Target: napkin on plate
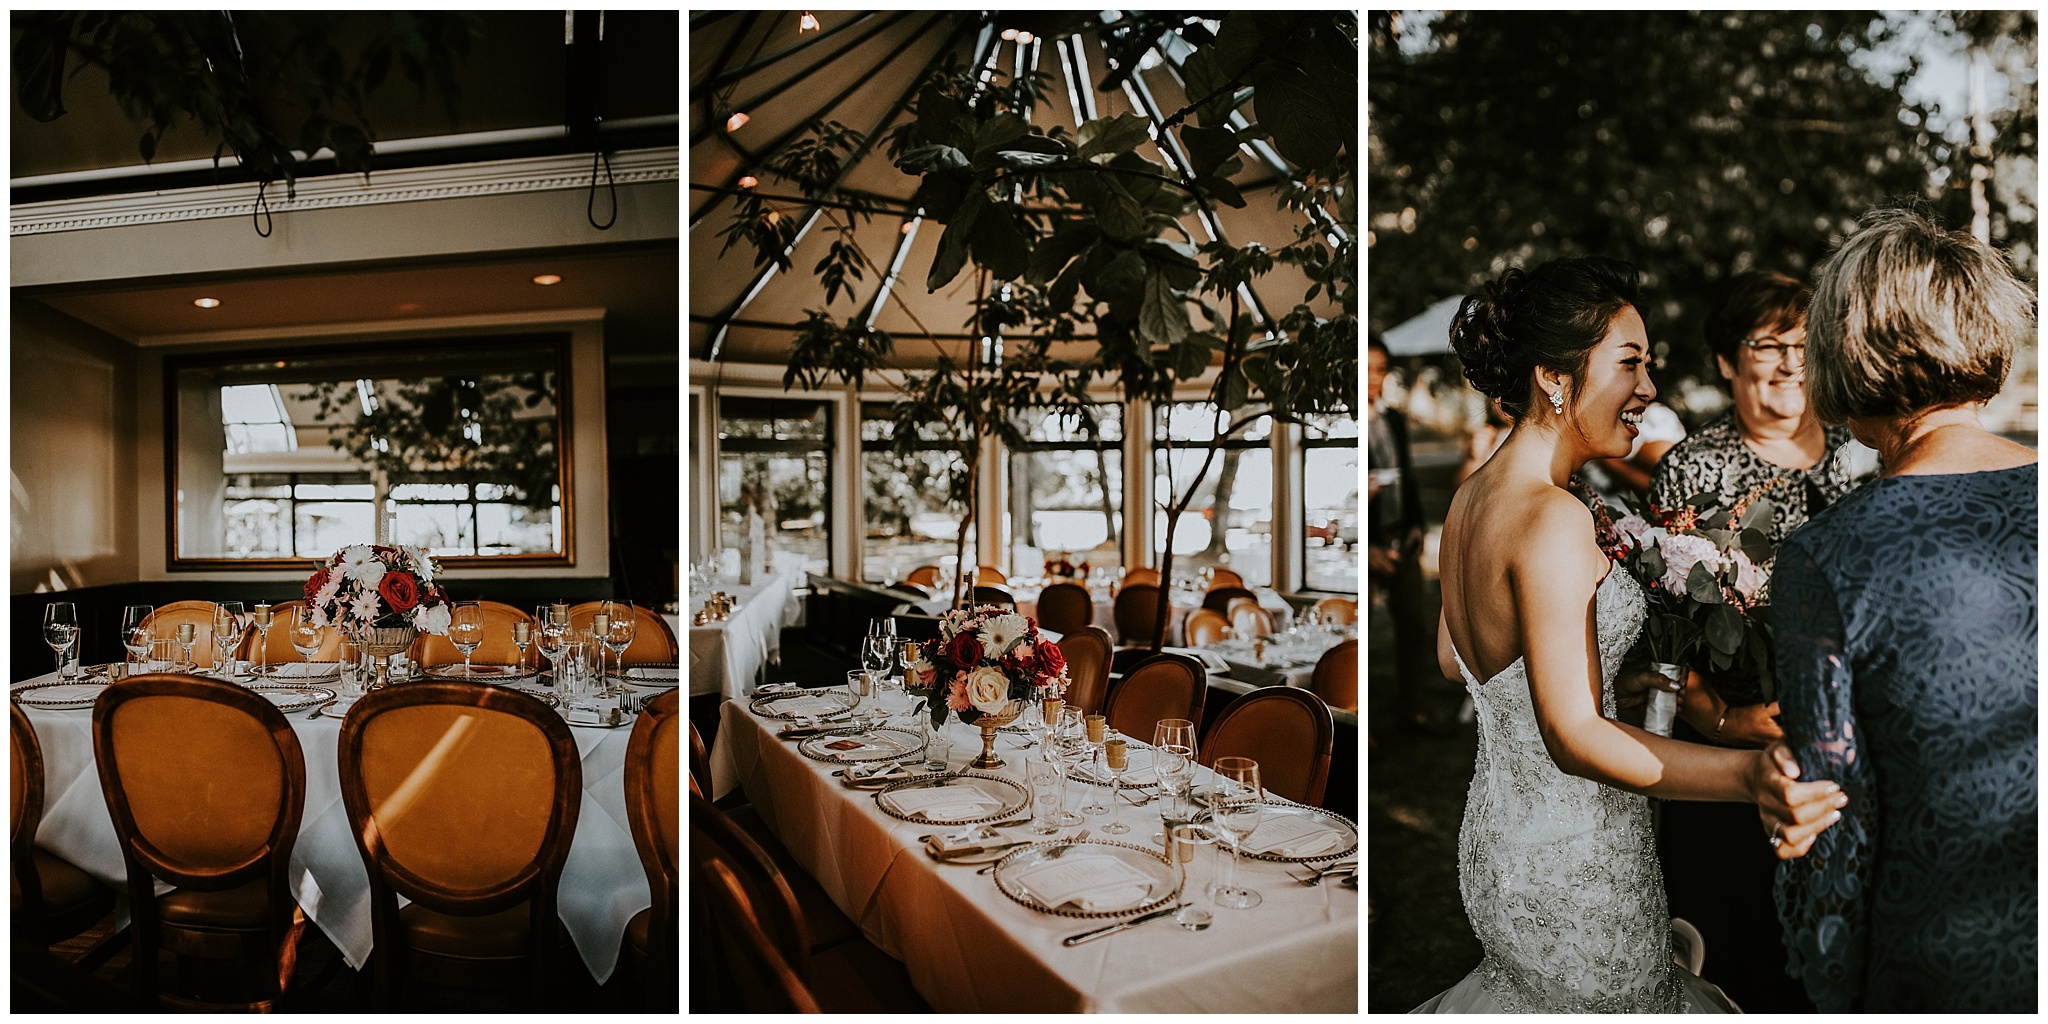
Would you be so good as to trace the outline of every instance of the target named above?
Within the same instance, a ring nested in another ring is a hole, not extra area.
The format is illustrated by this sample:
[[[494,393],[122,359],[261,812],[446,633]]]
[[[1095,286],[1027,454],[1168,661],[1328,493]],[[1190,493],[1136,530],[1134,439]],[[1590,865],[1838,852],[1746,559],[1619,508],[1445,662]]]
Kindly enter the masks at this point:
[[[962,800],[960,801],[929,805],[913,813],[929,821],[953,821],[986,815],[992,807],[999,806],[995,801],[975,800]]]
[[[1256,832],[1246,840],[1245,850],[1255,853],[1270,853],[1285,857],[1309,857],[1335,849],[1342,845],[1342,837],[1334,831],[1320,829],[1291,836],[1260,837]]]
[[[1145,900],[1151,893],[1151,886],[1147,883],[1131,883],[1080,894],[1069,900],[1068,904],[1088,912],[1114,911],[1133,906]]]

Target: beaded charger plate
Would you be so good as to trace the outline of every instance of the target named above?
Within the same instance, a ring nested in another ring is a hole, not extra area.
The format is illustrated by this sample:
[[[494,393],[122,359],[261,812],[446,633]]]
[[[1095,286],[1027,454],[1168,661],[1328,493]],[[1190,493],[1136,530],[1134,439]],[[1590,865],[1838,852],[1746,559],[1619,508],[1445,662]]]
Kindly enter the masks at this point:
[[[444,681],[471,681],[491,683],[530,678],[536,675],[536,669],[516,665],[476,663],[469,666],[469,672],[465,673],[464,666],[459,663],[451,663],[426,669],[424,673],[428,678]]]
[[[1016,780],[994,774],[972,771],[956,773],[940,773],[899,781],[875,794],[877,804],[886,813],[899,819],[918,823],[956,825],[972,824],[1005,819],[1023,810],[1030,802],[1030,792]],[[965,808],[980,801],[970,812]],[[949,803],[958,810],[947,810]]]
[[[883,726],[863,733],[813,735],[798,742],[798,751],[807,758],[838,764],[854,764],[910,757],[923,751],[925,744],[924,737],[914,731]]]
[[[288,685],[254,685],[246,688],[270,700],[281,712],[288,713],[303,710],[335,700],[338,696],[335,690],[323,687]]]
[[[1013,901],[1039,912],[1070,918],[1117,918],[1158,909],[1180,898],[1183,878],[1180,868],[1167,860],[1161,852],[1127,843],[1101,839],[1086,839],[1042,843],[1016,850],[998,862],[994,874],[1000,892]],[[1119,879],[1124,895],[1090,905],[1070,899],[1054,905],[1033,889],[1033,881],[1046,879],[1040,872],[1052,866],[1053,860],[1106,858],[1114,863],[1090,865],[1099,874]]]
[[[842,714],[853,709],[857,701],[856,697],[842,688],[824,688],[815,690],[800,690],[777,692],[754,697],[748,706],[755,715],[782,720],[794,720],[800,718],[821,718]],[[804,710],[802,706],[791,703],[809,698],[818,702],[813,710]]]
[[[526,695],[539,700],[549,708],[558,708],[560,704],[560,699],[556,693],[536,683],[527,682],[502,686],[501,688]]]
[[[1261,821],[1241,851],[1244,857],[1272,862],[1295,863],[1325,860],[1355,853],[1358,848],[1358,836],[1355,824],[1343,816],[1327,810],[1269,798],[1262,802]],[[1212,814],[1206,808],[1195,815],[1195,822],[1208,822]],[[1266,842],[1278,843],[1258,853],[1250,847]],[[1290,842],[1280,838],[1291,833],[1299,833],[1299,838]],[[1318,833],[1335,835],[1333,840],[1317,840]],[[1291,848],[1300,852],[1288,853]]]
[[[620,673],[614,673],[614,677],[634,685],[646,687],[663,688],[675,687],[679,685],[680,675],[680,666],[673,663],[656,664],[650,663],[628,666]]]
[[[12,687],[11,697],[14,702],[25,707],[43,710],[61,710],[90,709],[107,684],[103,682],[58,681],[54,680]]]

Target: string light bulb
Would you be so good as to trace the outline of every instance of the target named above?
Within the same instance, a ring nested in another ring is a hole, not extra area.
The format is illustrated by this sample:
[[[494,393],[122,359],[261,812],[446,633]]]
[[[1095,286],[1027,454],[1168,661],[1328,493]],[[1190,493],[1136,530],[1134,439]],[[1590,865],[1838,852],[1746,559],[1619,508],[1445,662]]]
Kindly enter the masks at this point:
[[[1020,31],[1016,37],[1016,41],[1021,44],[1028,44],[1034,41],[1035,37],[1033,34],[1027,31]]]
[[[729,133],[735,132],[740,128],[747,124],[750,119],[748,115],[743,112],[735,112],[726,120],[726,127]]]
[[[799,32],[819,30],[820,24],[817,18],[810,12],[806,11],[801,16],[799,23]]]
[[[750,189],[756,187],[759,183],[757,178],[750,175],[741,177],[738,181],[738,186],[744,189]]]
[[[1001,34],[1001,38],[1007,41],[1013,41],[1018,39],[1019,35],[1019,31],[1013,28],[1007,28]]]

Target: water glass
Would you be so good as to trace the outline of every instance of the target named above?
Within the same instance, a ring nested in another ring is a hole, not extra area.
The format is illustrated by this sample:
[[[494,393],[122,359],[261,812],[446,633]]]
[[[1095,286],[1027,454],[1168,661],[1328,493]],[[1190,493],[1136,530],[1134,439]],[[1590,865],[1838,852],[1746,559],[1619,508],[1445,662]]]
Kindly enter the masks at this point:
[[[151,638],[147,623],[154,610],[151,605],[133,605],[124,607],[121,633],[122,641],[131,662],[146,658],[149,653]]]
[[[1183,877],[1182,898],[1192,905],[1197,892],[1210,896],[1216,856],[1214,838],[1205,826],[1188,823],[1174,826],[1171,831],[1169,856],[1181,868]],[[1190,905],[1177,912],[1174,918],[1186,928],[1196,931],[1208,925],[1212,919],[1209,912]]]
[[[151,640],[144,664],[145,671],[155,673],[188,672],[192,669],[189,661],[180,657],[180,653],[184,649],[175,639],[167,637],[161,639]]]
[[[56,658],[56,670],[62,679],[71,678],[69,652],[78,642],[80,627],[75,604],[71,602],[53,602],[46,606],[43,621],[45,643],[51,648]]]
[[[1230,845],[1232,857],[1213,893],[1218,906],[1236,909],[1247,909],[1258,906],[1261,901],[1260,893],[1236,884],[1236,869],[1242,844],[1255,831],[1261,819],[1263,795],[1258,763],[1250,759],[1239,757],[1220,757],[1213,767],[1216,777],[1209,792],[1211,823],[1219,840]]]
[[[351,702],[366,695],[375,677],[374,659],[369,654],[358,652],[353,647],[344,647],[340,663],[339,686],[341,692],[337,695],[344,701]]]
[[[952,742],[944,733],[943,728],[930,727],[927,719],[926,744],[926,769],[935,772],[946,771],[949,767],[949,761],[952,750]]]
[[[1025,763],[1033,800],[1034,818],[1031,830],[1034,834],[1045,835],[1055,833],[1062,827],[1059,818],[1064,809],[1065,778],[1054,763],[1044,758],[1027,758]]]

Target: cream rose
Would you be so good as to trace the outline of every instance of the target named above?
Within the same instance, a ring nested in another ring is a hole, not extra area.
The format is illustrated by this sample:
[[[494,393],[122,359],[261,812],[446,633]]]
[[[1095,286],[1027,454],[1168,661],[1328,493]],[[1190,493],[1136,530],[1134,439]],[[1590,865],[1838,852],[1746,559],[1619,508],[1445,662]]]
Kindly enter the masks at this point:
[[[975,709],[985,714],[998,714],[1006,710],[1011,701],[1008,695],[1009,681],[1001,671],[988,667],[980,667],[969,673],[966,680],[967,698]]]

